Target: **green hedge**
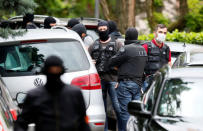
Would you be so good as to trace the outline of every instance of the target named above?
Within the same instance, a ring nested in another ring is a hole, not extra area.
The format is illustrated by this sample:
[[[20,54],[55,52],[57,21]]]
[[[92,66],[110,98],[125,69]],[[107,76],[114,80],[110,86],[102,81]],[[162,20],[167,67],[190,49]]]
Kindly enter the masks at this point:
[[[166,41],[182,42],[188,43],[197,44],[203,45],[203,32],[198,33],[192,32],[188,33],[184,32],[180,32],[177,30],[176,30],[171,33],[167,33]],[[155,37],[154,36],[153,34],[148,34],[150,35],[141,35],[137,38],[140,40],[151,40]]]

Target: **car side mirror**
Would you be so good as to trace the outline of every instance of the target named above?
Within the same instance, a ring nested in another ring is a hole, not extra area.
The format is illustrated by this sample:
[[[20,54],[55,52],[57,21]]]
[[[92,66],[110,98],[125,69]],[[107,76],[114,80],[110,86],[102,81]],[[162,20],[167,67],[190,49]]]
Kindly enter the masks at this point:
[[[129,101],[128,107],[128,111],[131,115],[142,118],[151,118],[151,113],[144,111],[144,104],[140,101],[131,101],[130,103]]]
[[[17,103],[20,108],[22,108],[22,106],[24,102],[26,95],[26,93],[20,92],[18,94],[17,92],[16,99]]]

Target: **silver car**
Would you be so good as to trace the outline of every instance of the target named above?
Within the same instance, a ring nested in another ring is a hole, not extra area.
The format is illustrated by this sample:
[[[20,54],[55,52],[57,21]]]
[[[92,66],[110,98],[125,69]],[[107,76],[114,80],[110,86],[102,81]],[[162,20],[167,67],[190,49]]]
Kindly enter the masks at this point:
[[[90,56],[78,34],[70,30],[64,29],[37,29],[33,30],[28,30],[23,36],[19,36],[14,38],[4,39],[0,39],[0,73],[4,82],[7,86],[11,93],[13,99],[16,100],[16,94],[20,92],[26,92],[31,89],[36,88],[46,83],[46,77],[40,73],[40,68],[47,57],[51,55],[56,55],[63,59],[66,68],[66,72],[61,78],[65,83],[70,84],[76,85],[81,88],[85,100],[86,106],[86,112],[89,118],[89,125],[93,131],[101,131],[104,129],[105,117],[105,113],[103,101],[102,97],[102,93],[99,75],[98,74]]]
[[[0,76],[0,131],[13,131],[13,120],[14,122],[17,118],[18,108],[14,102],[13,102],[9,92],[1,78]]]

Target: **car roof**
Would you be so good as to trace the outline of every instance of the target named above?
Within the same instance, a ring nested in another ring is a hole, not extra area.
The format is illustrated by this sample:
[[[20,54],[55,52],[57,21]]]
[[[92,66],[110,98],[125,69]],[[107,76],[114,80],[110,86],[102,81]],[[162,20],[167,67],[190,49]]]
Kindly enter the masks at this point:
[[[203,67],[203,50],[199,51],[201,50],[198,51],[196,50],[191,52],[190,51],[190,56],[189,60],[190,58],[188,65],[189,66],[202,65]]]
[[[199,50],[199,49],[203,50],[203,46],[201,45],[192,44],[188,43],[180,42],[174,42],[166,41],[165,44],[169,46],[171,51],[176,52],[181,52],[190,51]]]
[[[203,78],[203,66],[194,66],[196,67],[192,66],[194,67],[188,67],[178,68],[174,68],[170,70],[168,78]]]
[[[44,19],[50,16],[44,15],[34,15],[34,20],[33,21],[45,22],[44,21]],[[23,21],[23,15],[18,15],[20,16],[15,16],[8,19],[8,20],[13,21]],[[55,22],[59,22],[59,19],[55,17],[52,17],[57,21]]]
[[[185,44],[181,42],[172,42],[166,41],[165,44],[169,46],[170,50],[173,52],[184,52],[186,48],[186,44]]]
[[[34,15],[34,19],[33,22],[38,23],[39,23],[43,24],[45,19],[46,18],[50,16],[44,15]],[[19,16],[12,17],[8,19],[9,21],[14,22],[22,22],[23,20],[23,15],[19,15]],[[57,18],[56,17],[52,17],[56,20],[56,24],[59,25],[63,25],[61,26],[66,25],[67,22],[61,21]]]
[[[0,46],[1,44],[1,43],[5,43],[18,41],[35,40],[39,40],[46,39],[44,40],[51,39],[75,39],[79,41],[81,41],[81,39],[77,33],[71,30],[67,29],[66,30],[62,29],[28,29],[23,36],[19,36],[13,37],[15,38],[10,37],[7,39],[0,38]]]
[[[104,20],[96,18],[81,17],[80,18],[76,18],[79,22],[86,26],[87,29],[97,29],[98,23],[98,22],[103,21],[104,21]],[[71,18],[57,18],[59,19],[62,26],[65,26],[66,26],[68,22]],[[65,22],[65,25],[64,24]]]

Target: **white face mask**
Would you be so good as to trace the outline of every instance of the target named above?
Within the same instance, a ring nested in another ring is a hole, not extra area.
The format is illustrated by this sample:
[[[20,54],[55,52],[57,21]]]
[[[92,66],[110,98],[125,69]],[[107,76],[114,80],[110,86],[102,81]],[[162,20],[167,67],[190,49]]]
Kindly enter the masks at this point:
[[[157,36],[156,41],[160,43],[163,43],[165,41],[166,37],[166,35],[162,33],[157,33]]]

